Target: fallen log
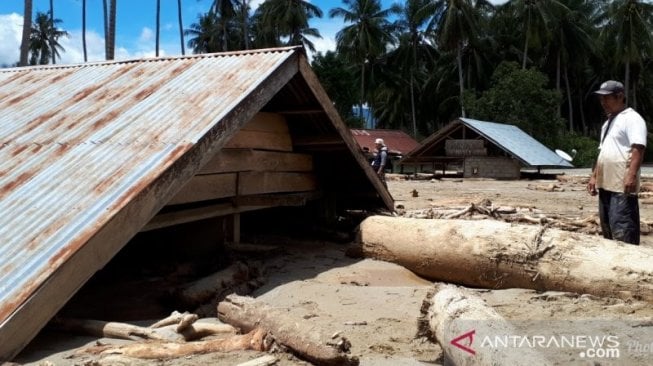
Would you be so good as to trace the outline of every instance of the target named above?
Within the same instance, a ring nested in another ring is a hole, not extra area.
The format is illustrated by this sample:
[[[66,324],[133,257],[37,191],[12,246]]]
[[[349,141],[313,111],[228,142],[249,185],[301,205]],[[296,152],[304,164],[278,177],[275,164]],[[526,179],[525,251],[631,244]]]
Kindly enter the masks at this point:
[[[422,306],[422,315],[420,319],[420,333],[435,338],[442,348],[445,355],[445,363],[459,366],[470,365],[479,366],[510,365],[548,365],[552,363],[547,360],[545,356],[530,348],[509,349],[494,347],[484,347],[481,339],[488,336],[520,334],[515,327],[477,296],[468,290],[451,285],[436,284],[434,290],[429,293]]]
[[[248,266],[241,262],[237,262],[225,269],[208,276],[195,281],[185,286],[178,292],[177,296],[187,307],[197,306],[207,302],[217,295],[227,291],[232,292],[231,290],[249,282],[253,279],[259,277],[260,273],[253,267]]]
[[[290,350],[299,357],[318,365],[358,365],[358,358],[347,355],[350,345],[347,339],[339,335],[334,339],[321,334],[320,330],[313,327],[302,319],[297,319],[282,311],[273,308],[252,298],[235,295],[228,295],[218,306],[217,310],[219,319],[244,331],[248,331],[256,327],[260,327],[268,331],[274,342]]]
[[[75,333],[86,334],[97,337],[122,339],[138,341],[145,340],[171,341],[176,342],[197,340],[211,335],[229,333],[236,333],[236,329],[230,325],[199,320],[188,323],[183,321],[179,324],[173,324],[162,326],[159,323],[157,328],[151,327],[143,327],[131,324],[118,322],[110,322],[95,320],[63,318],[56,318],[52,321],[52,325],[61,330]]]
[[[91,354],[112,355],[121,355],[135,358],[146,359],[165,359],[182,357],[195,354],[203,354],[215,352],[228,352],[242,350],[266,351],[265,338],[267,333],[258,327],[246,334],[242,335],[235,335],[228,338],[185,343],[171,342],[159,342],[137,343],[117,346],[113,345],[106,345],[94,346],[84,349],[83,352]]]
[[[396,263],[428,279],[485,288],[522,288],[540,290],[553,290],[592,294],[606,297],[633,298],[653,302],[653,249],[541,226],[518,225],[491,220],[470,222],[463,220],[427,220],[373,216],[362,221],[353,252],[363,256]]]

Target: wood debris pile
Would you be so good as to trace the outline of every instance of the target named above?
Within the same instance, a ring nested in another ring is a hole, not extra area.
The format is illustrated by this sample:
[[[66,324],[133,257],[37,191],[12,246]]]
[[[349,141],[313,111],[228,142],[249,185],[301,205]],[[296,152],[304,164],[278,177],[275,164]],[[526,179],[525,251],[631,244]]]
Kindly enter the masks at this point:
[[[477,203],[471,203],[465,207],[447,207],[443,206],[426,209],[406,211],[399,207],[397,211],[398,215],[406,218],[429,219],[452,219],[479,220],[492,219],[506,222],[542,225],[567,231],[576,232],[593,235],[601,235],[600,218],[595,214],[584,217],[571,217],[555,213],[546,213],[535,208],[512,207],[506,206],[494,206],[490,200],[485,199]],[[649,235],[653,229],[653,223],[641,220],[641,235]]]

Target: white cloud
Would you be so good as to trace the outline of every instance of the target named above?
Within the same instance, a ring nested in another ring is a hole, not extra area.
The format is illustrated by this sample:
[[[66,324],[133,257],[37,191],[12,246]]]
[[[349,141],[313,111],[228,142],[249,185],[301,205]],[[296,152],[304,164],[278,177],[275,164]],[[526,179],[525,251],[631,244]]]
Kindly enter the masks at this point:
[[[61,59],[56,62],[63,64],[78,63],[84,62],[83,55],[82,33],[80,29],[75,31],[69,31],[69,37],[64,37],[59,39],[59,42],[66,52],[60,52]],[[104,37],[93,31],[87,31],[86,35],[87,55],[88,61],[100,61],[105,59],[105,48]]]
[[[148,27],[144,27],[141,32],[140,36],[139,37],[139,42],[151,42],[154,38],[154,34],[153,30]]]
[[[22,35],[23,16],[16,13],[12,13],[10,14],[0,14],[0,35],[2,35],[2,40],[0,43],[0,65],[13,65],[20,60],[20,46]]]

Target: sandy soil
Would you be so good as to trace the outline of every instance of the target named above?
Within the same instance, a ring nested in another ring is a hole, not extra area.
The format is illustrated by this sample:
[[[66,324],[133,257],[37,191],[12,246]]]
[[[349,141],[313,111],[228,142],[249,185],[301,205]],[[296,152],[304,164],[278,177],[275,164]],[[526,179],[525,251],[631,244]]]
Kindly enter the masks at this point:
[[[359,357],[361,365],[444,365],[442,350],[438,344],[418,335],[418,320],[422,303],[432,283],[394,264],[367,259],[353,259],[345,255],[347,245],[317,241],[310,242],[290,241],[282,238],[267,238],[266,242],[283,248],[280,254],[265,260],[267,282],[251,295],[279,309],[285,309],[299,321],[311,323],[327,334],[340,333],[352,342],[351,354]],[[578,321],[575,326],[577,331],[600,332],[603,326],[619,324],[621,344],[641,344],[628,359],[590,360],[580,358],[573,351],[563,356],[566,364],[632,364],[653,365],[653,305],[644,302],[557,292],[540,293],[521,289],[495,290],[472,289],[498,312],[525,331],[546,328],[567,331],[571,322]],[[512,181],[444,179],[434,180],[389,180],[389,188],[398,205],[410,212],[436,207],[461,207],[484,200],[490,200],[494,206],[526,207],[543,214],[555,213],[571,217],[585,217],[596,213],[596,199],[584,192],[585,176],[567,173],[561,180],[528,180]],[[45,331],[14,361],[29,365],[236,365],[263,355],[249,351],[191,356],[172,360],[143,361],[111,355],[100,357],[86,354],[79,351],[96,343],[125,343],[117,340],[74,336]],[[289,354],[277,353],[278,365],[307,365],[307,363]],[[653,220],[653,205],[641,200],[641,216],[644,221]],[[560,188],[553,192],[538,190],[533,187],[554,184]],[[643,245],[653,247],[653,235],[642,236]]]

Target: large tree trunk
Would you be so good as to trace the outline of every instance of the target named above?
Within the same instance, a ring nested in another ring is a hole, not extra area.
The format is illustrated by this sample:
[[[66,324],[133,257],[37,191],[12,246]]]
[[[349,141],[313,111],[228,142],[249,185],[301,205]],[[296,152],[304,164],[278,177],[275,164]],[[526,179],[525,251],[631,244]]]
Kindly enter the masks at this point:
[[[482,347],[481,338],[485,336],[508,335],[521,334],[518,330],[481,299],[468,290],[450,285],[436,285],[435,291],[429,294],[422,307],[424,313],[421,320],[422,325],[427,328],[426,332],[435,338],[442,348],[445,355],[445,364],[450,363],[457,366],[472,365],[477,366],[510,365],[545,365],[550,364],[543,355],[530,348],[521,348],[517,351],[508,351],[504,349],[491,347]]]
[[[521,288],[541,290],[554,290],[593,294],[599,296],[627,298],[639,298],[653,303],[653,249],[630,245],[597,237],[538,226],[521,225],[495,221],[433,220],[372,216],[361,222],[357,250],[366,256],[399,264],[426,278],[453,283],[486,288]]]
[[[357,358],[348,356],[349,343],[345,338],[337,339],[322,334],[319,330],[302,320],[289,316],[286,312],[275,309],[251,298],[235,295],[231,295],[218,305],[218,316],[221,321],[232,325],[246,332],[258,327],[264,329],[273,337],[275,342],[292,350],[296,355],[317,365],[337,365],[342,366],[359,364]]]
[[[28,58],[30,42],[30,38],[32,23],[32,0],[25,0],[24,4],[24,8],[22,36],[20,51],[20,55],[19,66],[28,66]]]

